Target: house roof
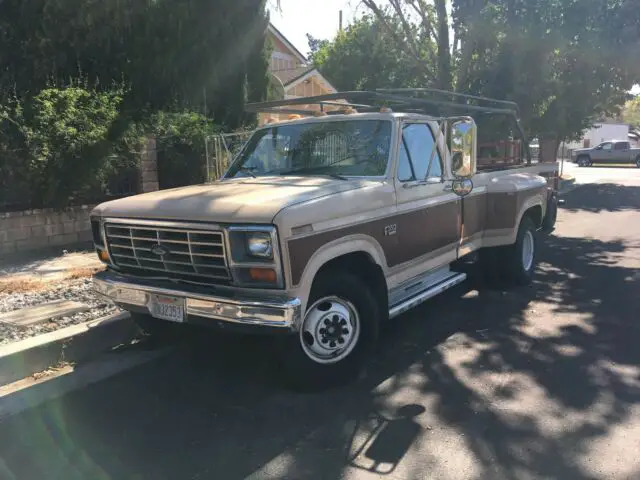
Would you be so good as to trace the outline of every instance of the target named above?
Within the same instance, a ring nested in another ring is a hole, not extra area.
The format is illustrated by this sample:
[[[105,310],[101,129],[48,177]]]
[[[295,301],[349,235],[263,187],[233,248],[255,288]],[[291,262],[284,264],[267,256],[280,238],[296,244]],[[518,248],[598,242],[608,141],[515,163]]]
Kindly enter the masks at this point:
[[[297,57],[300,62],[304,63],[308,62],[306,58],[287,38],[270,22],[268,26],[268,31],[270,32],[288,48],[290,49],[293,54]]]
[[[277,70],[271,72],[282,82],[284,86],[287,86],[315,69],[313,66],[302,66],[295,68],[291,69]]]

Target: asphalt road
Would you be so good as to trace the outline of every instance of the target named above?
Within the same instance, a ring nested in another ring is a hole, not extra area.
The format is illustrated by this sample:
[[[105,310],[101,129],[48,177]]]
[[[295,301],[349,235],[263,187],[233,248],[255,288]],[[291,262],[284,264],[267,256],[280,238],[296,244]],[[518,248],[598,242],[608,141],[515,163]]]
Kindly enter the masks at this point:
[[[257,478],[522,479],[537,478],[572,479],[640,479],[640,169],[573,169],[581,186],[567,194],[555,232],[541,245],[539,271],[534,286],[505,292],[467,283],[412,311],[385,332],[371,368],[357,385],[317,395],[297,395],[281,389],[277,368],[269,361],[269,347],[256,339],[236,338],[203,339],[171,354],[11,418],[0,425],[0,479],[224,479]]]

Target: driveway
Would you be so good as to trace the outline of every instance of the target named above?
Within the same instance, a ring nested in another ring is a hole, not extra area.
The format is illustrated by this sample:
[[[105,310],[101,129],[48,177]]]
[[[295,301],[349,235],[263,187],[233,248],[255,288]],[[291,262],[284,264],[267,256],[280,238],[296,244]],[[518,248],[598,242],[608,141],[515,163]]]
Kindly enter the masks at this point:
[[[0,427],[0,479],[238,479],[242,478],[347,479],[387,478],[392,479],[631,479],[640,478],[640,242],[640,169],[592,175],[587,168],[573,171],[582,185],[568,194],[560,212],[557,228],[541,247],[539,272],[534,286],[509,291],[491,290],[469,282],[423,305],[383,332],[381,345],[365,377],[354,386],[316,395],[296,395],[281,388],[277,369],[270,361],[269,345],[255,338],[208,338],[176,349],[174,353],[8,419]]]

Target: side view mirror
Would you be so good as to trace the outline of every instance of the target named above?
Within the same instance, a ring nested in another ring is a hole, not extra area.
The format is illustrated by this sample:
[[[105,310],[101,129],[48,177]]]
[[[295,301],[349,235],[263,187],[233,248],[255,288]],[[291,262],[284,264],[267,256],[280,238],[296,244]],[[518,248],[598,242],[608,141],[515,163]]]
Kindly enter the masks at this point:
[[[451,161],[451,169],[453,176],[457,179],[470,179],[476,172],[477,165],[476,160],[477,138],[477,128],[474,120],[470,117],[462,117],[453,121],[451,125],[451,139],[450,143]]]

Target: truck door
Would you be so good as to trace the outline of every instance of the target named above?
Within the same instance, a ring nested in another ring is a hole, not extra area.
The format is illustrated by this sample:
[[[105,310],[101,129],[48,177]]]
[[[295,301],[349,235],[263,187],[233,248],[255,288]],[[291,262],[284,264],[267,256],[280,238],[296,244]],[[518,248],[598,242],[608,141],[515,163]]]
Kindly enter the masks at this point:
[[[621,142],[615,142],[613,148],[613,152],[611,162],[614,163],[629,163],[630,159],[630,143],[625,141]]]
[[[612,163],[613,150],[612,149],[613,145],[612,142],[604,142],[597,147],[592,151],[591,156],[592,162],[597,163]]]
[[[401,127],[395,183],[398,213],[396,227],[399,249],[393,259],[388,259],[389,266],[403,264],[408,271],[423,272],[451,262],[457,258],[457,247],[460,239],[461,199],[447,188],[444,178],[444,145],[436,145],[437,123],[415,122],[402,122]]]

